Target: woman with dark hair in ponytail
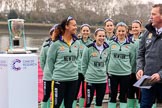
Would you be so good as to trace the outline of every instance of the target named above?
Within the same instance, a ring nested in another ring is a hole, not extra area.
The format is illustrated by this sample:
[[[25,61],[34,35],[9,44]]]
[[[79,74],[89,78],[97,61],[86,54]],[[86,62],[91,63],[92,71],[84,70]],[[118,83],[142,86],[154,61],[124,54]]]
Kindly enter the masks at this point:
[[[49,70],[49,71],[52,75],[52,107],[50,108],[59,108],[63,99],[64,99],[64,102],[65,108],[72,108],[72,104],[76,93],[77,84],[78,76],[78,66],[77,61],[79,53],[79,41],[78,43],[77,38],[75,35],[77,30],[77,26],[76,21],[73,17],[69,16],[68,18],[64,19],[58,27],[59,31],[59,34],[56,41],[53,43],[49,49],[47,58],[47,62]]]

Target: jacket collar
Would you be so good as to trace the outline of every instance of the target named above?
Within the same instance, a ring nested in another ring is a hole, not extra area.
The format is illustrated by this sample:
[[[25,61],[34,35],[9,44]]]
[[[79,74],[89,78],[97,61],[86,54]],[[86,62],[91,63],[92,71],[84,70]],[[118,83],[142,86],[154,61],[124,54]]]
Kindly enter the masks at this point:
[[[103,45],[104,49],[105,49],[109,47],[109,46],[105,41]],[[92,46],[96,48],[95,44],[96,42],[96,40],[94,40],[92,44]]]
[[[76,35],[72,35],[72,37],[73,41],[79,40],[78,39]],[[62,35],[59,35],[59,40],[62,41],[63,41]]]
[[[145,28],[150,32],[156,35],[156,31],[154,27],[153,28],[152,23],[150,23],[146,25]]]
[[[145,28],[150,32],[154,35],[152,36],[162,37],[162,32],[159,36],[159,34],[156,34],[156,30],[155,27],[152,26],[152,23],[150,23],[146,25]]]
[[[130,44],[130,40],[127,38],[126,37],[124,44]],[[117,37],[113,40],[117,43],[118,43],[118,39]]]

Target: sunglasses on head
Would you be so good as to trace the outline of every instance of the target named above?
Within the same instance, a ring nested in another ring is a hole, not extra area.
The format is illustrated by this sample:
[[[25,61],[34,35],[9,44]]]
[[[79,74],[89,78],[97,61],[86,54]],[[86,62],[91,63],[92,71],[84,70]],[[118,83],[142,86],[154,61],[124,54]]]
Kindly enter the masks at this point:
[[[124,22],[120,22],[115,26],[127,26]]]
[[[86,26],[90,28],[90,25],[88,24],[82,24],[81,27],[82,29],[85,25]]]
[[[142,22],[139,20],[135,20],[131,23],[140,23],[138,24],[142,25]]]
[[[67,21],[68,22],[74,18],[72,16],[68,16]]]
[[[95,34],[99,31],[105,31],[105,29],[101,28],[99,28],[95,30]]]
[[[114,21],[110,18],[108,18],[104,20],[104,24],[105,23],[109,21],[113,22]]]

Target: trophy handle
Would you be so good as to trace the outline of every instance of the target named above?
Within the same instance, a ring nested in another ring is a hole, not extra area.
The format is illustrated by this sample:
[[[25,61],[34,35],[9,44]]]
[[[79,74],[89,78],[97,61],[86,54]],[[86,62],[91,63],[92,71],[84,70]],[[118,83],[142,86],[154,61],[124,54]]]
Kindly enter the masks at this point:
[[[27,50],[26,47],[26,39],[24,29],[22,33],[24,45],[25,52]]]
[[[13,47],[13,41],[12,43],[13,35],[11,29],[11,20],[8,20],[8,24],[9,36],[9,47],[12,51]]]

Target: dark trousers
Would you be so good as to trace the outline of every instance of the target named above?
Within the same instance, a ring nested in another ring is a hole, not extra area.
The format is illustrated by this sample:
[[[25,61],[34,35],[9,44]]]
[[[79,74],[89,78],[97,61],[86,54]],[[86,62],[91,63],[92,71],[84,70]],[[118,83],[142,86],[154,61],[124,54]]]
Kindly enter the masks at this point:
[[[96,106],[102,106],[102,102],[105,94],[106,87],[106,83],[97,83],[99,84],[95,83],[91,83],[85,82],[86,90],[85,102],[84,106],[86,107],[90,107],[91,105],[91,103],[93,99],[95,90],[96,90]]]
[[[131,99],[135,99],[135,97],[140,100],[140,89],[136,87],[133,86],[133,84],[137,81],[135,73],[132,73],[130,77],[130,79],[128,91],[128,98]]]
[[[150,88],[151,89],[146,89],[142,88],[141,91],[142,91],[141,94],[141,101],[140,108],[151,108],[153,104],[155,101],[155,99],[158,99],[158,101],[162,101],[162,84],[161,83],[157,83]]]
[[[107,72],[107,76],[108,78],[107,79],[109,91],[109,99],[111,96],[111,87],[109,74]]]
[[[84,98],[85,98],[85,97],[84,93],[85,95],[84,88],[84,75],[80,73],[77,75],[79,75],[77,88],[77,92],[75,98],[76,101],[77,99],[78,94],[79,92],[81,84],[82,86],[82,93],[81,97]]]
[[[108,76],[110,77],[111,91],[111,97],[110,102],[116,103],[116,101],[118,90],[118,85],[120,85],[120,93],[119,98],[120,102],[126,103],[127,101],[127,95],[129,83],[130,77],[130,75],[120,76],[114,75],[110,75],[112,76]]]
[[[53,99],[52,102],[52,108],[59,108],[61,104],[63,99],[64,99],[64,104],[65,108],[72,108],[73,101],[75,97],[77,85],[77,80],[73,81],[66,81],[62,82],[58,81],[54,81],[52,84],[52,90],[53,88],[52,93],[53,98],[52,96]]]
[[[51,91],[51,82],[53,81],[47,81],[43,80],[43,102],[47,102],[50,97]]]

